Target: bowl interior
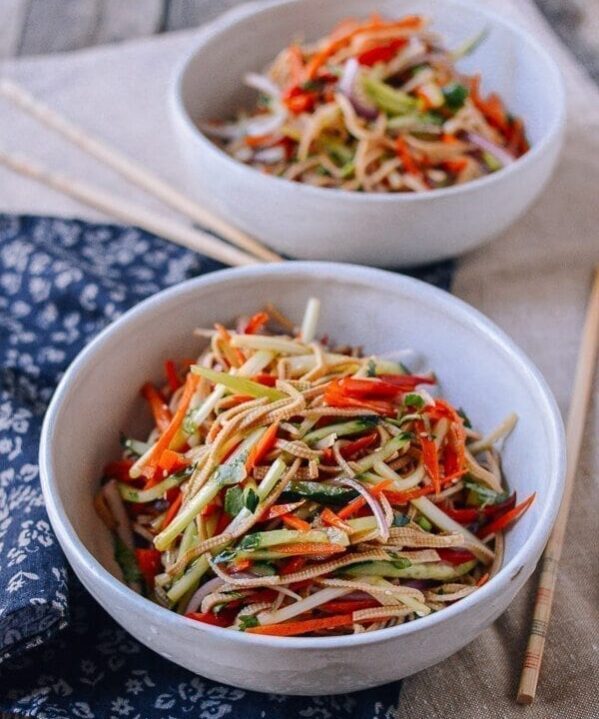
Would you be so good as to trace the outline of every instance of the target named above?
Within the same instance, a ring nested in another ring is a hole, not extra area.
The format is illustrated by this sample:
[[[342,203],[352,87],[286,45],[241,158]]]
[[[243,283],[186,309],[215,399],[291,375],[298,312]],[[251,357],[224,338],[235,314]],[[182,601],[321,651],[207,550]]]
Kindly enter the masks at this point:
[[[271,6],[251,5],[214,26],[215,30],[204,34],[200,43],[185,66],[181,79],[180,94],[184,110],[193,122],[226,118],[242,107],[249,107],[255,100],[255,92],[243,86],[243,76],[249,71],[261,71],[290,42],[297,37],[312,41],[329,32],[336,23],[349,16],[364,17],[377,11],[386,16],[395,17],[410,13],[421,13],[433,19],[432,28],[442,34],[449,48],[456,47],[486,28],[489,35],[474,53],[459,63],[459,68],[469,74],[481,71],[483,92],[499,92],[510,112],[523,117],[531,144],[538,144],[555,124],[561,111],[561,92],[559,78],[553,65],[541,49],[516,27],[484,11],[473,4],[444,0],[288,0]]]
[[[161,378],[164,359],[196,355],[202,342],[192,336],[193,327],[231,320],[239,314],[253,312],[270,300],[299,323],[307,299],[313,295],[323,300],[319,331],[339,341],[363,346],[367,352],[383,353],[411,347],[419,351],[440,378],[443,394],[468,412],[475,426],[485,432],[495,427],[510,411],[519,414],[519,423],[504,447],[503,464],[509,485],[523,498],[536,491],[538,500],[507,536],[505,567],[541,524],[552,522],[559,488],[562,447],[555,405],[534,368],[484,318],[454,298],[423,283],[388,273],[349,266],[311,263],[290,263],[283,265],[219,272],[187,283],[144,302],[101,335],[72,366],[58,392],[47,426],[46,490],[87,550],[116,577],[120,575],[112,557],[111,538],[92,508],[92,498],[98,487],[103,465],[119,455],[119,430],[142,438],[148,424],[139,389],[144,380]]]

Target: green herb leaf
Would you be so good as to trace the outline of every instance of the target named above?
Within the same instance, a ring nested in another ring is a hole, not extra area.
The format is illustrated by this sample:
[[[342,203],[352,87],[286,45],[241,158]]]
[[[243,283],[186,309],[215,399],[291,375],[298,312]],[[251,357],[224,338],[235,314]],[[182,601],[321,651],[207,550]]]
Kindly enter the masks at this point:
[[[419,409],[421,409],[425,404],[424,400],[420,394],[414,393],[409,393],[405,395],[403,400],[405,407],[413,407]]]
[[[252,565],[252,573],[258,576],[273,576],[277,574],[277,570],[276,566],[272,563],[267,561],[254,561]]]
[[[260,545],[260,533],[255,533],[253,534],[249,534],[244,536],[239,544],[239,548],[243,550],[252,550],[258,548]]]
[[[236,551],[229,549],[225,549],[215,556],[213,560],[216,564],[224,563],[229,562],[235,559],[236,555]]]
[[[467,480],[463,483],[469,491],[467,499],[467,503],[476,506],[481,506],[481,507],[498,504],[508,499],[509,493],[505,492],[499,493],[483,485],[471,480]]]
[[[410,567],[412,564],[410,560],[406,558],[398,557],[400,558],[395,559],[391,561],[391,565],[397,569],[404,569]]]
[[[470,420],[463,408],[458,408],[457,413],[462,419],[465,427],[471,429],[472,425]]]
[[[465,86],[459,83],[452,83],[442,88],[442,92],[445,99],[445,104],[450,108],[454,110],[460,109],[464,104],[467,97],[468,97],[469,91]]]
[[[245,506],[249,511],[253,513],[256,509],[259,503],[259,497],[255,491],[251,487],[247,490],[244,501]]]
[[[371,358],[371,359],[368,360],[367,367],[367,376],[370,377],[376,377],[377,374],[376,369],[376,364],[375,360]]]
[[[227,514],[233,517],[237,515],[244,508],[243,490],[238,486],[234,486],[229,488],[228,488],[225,494],[224,505],[224,509]]]
[[[249,628],[255,627],[261,625],[257,617],[252,615],[244,616],[240,618],[239,622],[240,630],[245,631]]]

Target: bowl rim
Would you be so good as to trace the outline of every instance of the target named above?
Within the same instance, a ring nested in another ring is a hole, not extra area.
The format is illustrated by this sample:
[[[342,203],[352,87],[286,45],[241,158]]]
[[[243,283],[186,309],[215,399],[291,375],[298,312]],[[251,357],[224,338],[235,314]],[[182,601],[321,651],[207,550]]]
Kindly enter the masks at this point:
[[[46,507],[53,528],[69,562],[78,574],[90,575],[117,599],[166,630],[187,627],[192,631],[207,632],[216,639],[289,650],[331,650],[379,643],[431,628],[440,622],[450,622],[457,616],[506,592],[509,584],[531,560],[535,561],[540,555],[556,517],[563,491],[566,461],[564,428],[556,402],[541,373],[519,347],[500,329],[480,312],[460,299],[423,281],[383,270],[342,263],[304,261],[219,270],[181,283],[147,298],[105,328],[77,356],[65,373],[54,394],[44,419],[39,450],[40,479]],[[52,458],[53,437],[58,432],[56,419],[73,388],[77,386],[78,375],[113,336],[162,304],[174,302],[180,297],[185,302],[188,295],[223,283],[255,278],[265,281],[272,277],[286,274],[298,277],[330,277],[371,287],[386,287],[421,298],[428,304],[469,324],[486,338],[526,378],[531,390],[539,398],[539,412],[550,440],[549,450],[552,466],[547,498],[537,522],[527,539],[494,577],[476,592],[445,609],[408,623],[370,633],[333,637],[272,637],[234,631],[197,622],[151,602],[133,591],[108,571],[82,543],[68,518],[56,486]]]
[[[539,141],[533,145],[525,154],[508,166],[488,175],[460,185],[434,189],[429,192],[398,193],[358,193],[336,188],[321,188],[262,173],[255,168],[232,158],[197,127],[187,110],[183,97],[183,83],[190,65],[203,46],[221,33],[251,17],[268,13],[275,8],[287,5],[306,4],[315,0],[271,0],[265,3],[255,0],[229,10],[202,28],[199,33],[199,38],[175,68],[169,88],[169,103],[171,115],[181,122],[192,139],[218,162],[233,172],[238,171],[249,182],[263,182],[268,186],[274,182],[274,187],[287,188],[292,192],[303,193],[309,197],[322,198],[329,197],[335,201],[366,202],[394,202],[407,203],[429,201],[464,193],[479,188],[491,187],[531,164],[556,142],[560,141],[566,123],[566,97],[563,77],[558,65],[537,39],[513,20],[487,8],[479,7],[468,0],[443,0],[443,5],[453,5],[466,12],[473,9],[485,17],[488,24],[501,25],[534,50],[544,63],[553,88],[557,94],[555,101],[556,111],[552,122]]]

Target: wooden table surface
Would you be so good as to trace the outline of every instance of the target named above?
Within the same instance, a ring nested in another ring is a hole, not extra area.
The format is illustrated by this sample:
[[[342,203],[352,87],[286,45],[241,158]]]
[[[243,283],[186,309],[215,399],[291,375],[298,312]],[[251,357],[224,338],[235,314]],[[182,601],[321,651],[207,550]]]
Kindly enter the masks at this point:
[[[227,8],[237,4],[240,0],[0,0],[0,58],[68,51],[105,43],[109,43],[196,26],[214,17]],[[599,0],[535,0],[554,28],[586,67],[594,78],[599,81]]]

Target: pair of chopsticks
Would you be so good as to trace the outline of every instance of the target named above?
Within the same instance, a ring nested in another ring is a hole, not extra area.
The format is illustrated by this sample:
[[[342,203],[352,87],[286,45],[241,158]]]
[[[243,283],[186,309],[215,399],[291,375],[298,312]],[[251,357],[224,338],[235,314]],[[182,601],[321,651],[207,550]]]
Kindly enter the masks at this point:
[[[517,698],[519,704],[531,704],[535,698],[548,627],[551,614],[557,578],[558,567],[564,544],[567,521],[574,487],[576,473],[584,431],[585,422],[592,389],[599,343],[599,265],[594,272],[594,279],[582,334],[566,430],[567,467],[565,489],[557,519],[544,552],[541,573],[536,597],[528,643],[524,658]]]
[[[142,166],[136,163],[114,147],[85,131],[66,118],[36,99],[21,87],[7,78],[0,81],[0,96],[105,165],[114,170],[131,183],[157,198],[201,226],[225,238],[227,242],[204,231],[161,215],[88,183],[48,169],[31,158],[0,149],[0,164],[15,172],[35,180],[127,224],[135,225],[172,242],[232,266],[246,265],[262,261],[272,262],[281,261],[281,257],[247,234],[210,212]]]

